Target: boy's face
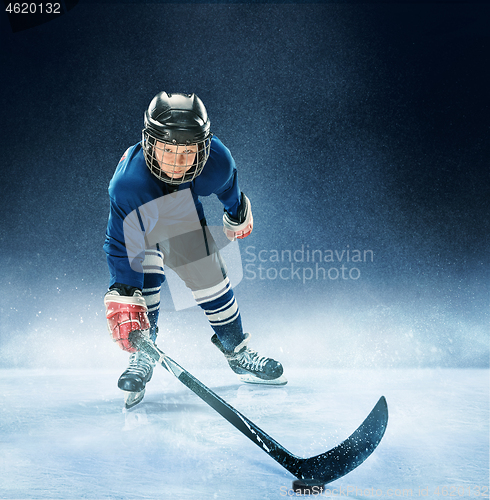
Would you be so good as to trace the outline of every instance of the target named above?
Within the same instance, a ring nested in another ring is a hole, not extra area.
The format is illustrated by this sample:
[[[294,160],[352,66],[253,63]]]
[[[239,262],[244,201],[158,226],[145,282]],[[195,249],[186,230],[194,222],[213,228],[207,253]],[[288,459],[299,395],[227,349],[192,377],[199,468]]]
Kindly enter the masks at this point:
[[[191,169],[195,161],[198,152],[198,148],[197,144],[185,145],[176,145],[157,142],[154,147],[154,155],[162,171],[171,179],[178,179],[183,177],[187,171]]]

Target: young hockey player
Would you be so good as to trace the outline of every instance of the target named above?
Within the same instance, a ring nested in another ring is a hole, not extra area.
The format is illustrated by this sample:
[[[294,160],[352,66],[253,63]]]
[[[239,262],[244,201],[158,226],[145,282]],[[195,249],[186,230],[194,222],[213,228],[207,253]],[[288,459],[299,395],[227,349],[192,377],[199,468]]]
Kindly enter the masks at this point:
[[[110,211],[104,247],[110,272],[110,285],[104,299],[109,330],[114,340],[124,350],[130,352],[129,366],[119,378],[118,385],[126,394],[126,407],[134,406],[143,398],[146,385],[152,377],[154,361],[143,352],[135,351],[127,336],[134,330],[144,330],[154,343],[157,336],[161,286],[165,279],[164,265],[174,270],[192,292],[197,303],[204,311],[214,332],[211,340],[224,355],[233,371],[244,382],[279,385],[286,384],[282,365],[277,361],[260,355],[248,347],[251,334],[243,332],[240,312],[228,279],[225,265],[206,224],[203,208],[198,196],[216,195],[224,207],[223,223],[226,236],[231,240],[246,238],[253,230],[253,222],[250,200],[239,190],[235,163],[229,151],[210,130],[210,123],[203,102],[194,94],[160,92],[154,97],[145,113],[142,141],[128,149],[120,160],[109,186]]]

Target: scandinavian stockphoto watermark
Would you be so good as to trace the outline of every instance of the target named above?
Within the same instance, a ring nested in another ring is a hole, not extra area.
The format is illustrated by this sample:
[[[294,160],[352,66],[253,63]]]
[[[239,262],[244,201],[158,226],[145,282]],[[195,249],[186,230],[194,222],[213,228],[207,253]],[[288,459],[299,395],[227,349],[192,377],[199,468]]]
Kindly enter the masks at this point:
[[[186,189],[157,198],[140,206],[125,216],[123,221],[124,243],[132,271],[136,274],[160,274],[166,278],[176,311],[196,306],[194,291],[211,290],[222,281],[227,280],[233,288],[244,278],[248,280],[277,280],[306,283],[314,280],[343,281],[358,281],[361,277],[361,269],[374,262],[374,250],[361,250],[347,245],[343,249],[312,248],[307,244],[285,249],[267,249],[249,245],[240,250],[237,241],[230,242],[223,233],[223,227],[208,227],[200,218],[190,189]]]
[[[352,485],[322,488],[318,486],[312,486],[310,491],[306,496],[315,497],[320,496],[330,498],[344,497],[367,498],[429,498],[468,497],[489,498],[489,487],[482,485],[475,485],[462,483],[454,485],[436,485],[430,486],[426,485],[422,486],[406,488],[402,487],[390,487],[386,488],[370,487],[364,487],[362,488]],[[280,496],[285,497],[300,496],[291,488],[283,486],[280,489]]]
[[[244,279],[251,280],[275,280],[307,282],[328,280],[332,281],[345,280],[358,281],[361,277],[361,267],[374,262],[374,251],[369,249],[364,250],[352,248],[348,245],[343,249],[312,248],[307,244],[302,244],[298,247],[286,249],[259,249],[251,244],[245,248],[244,267]]]

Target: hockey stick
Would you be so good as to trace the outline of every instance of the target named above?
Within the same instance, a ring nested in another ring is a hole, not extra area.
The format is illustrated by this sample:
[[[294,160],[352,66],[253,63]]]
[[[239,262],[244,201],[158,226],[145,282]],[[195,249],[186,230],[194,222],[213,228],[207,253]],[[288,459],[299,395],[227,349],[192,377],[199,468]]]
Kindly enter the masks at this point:
[[[357,467],[369,457],[381,440],[386,429],[388,418],[388,412],[386,400],[383,395],[364,421],[351,436],[334,448],[322,454],[308,458],[301,458],[292,454],[238,411],[227,403],[169,357],[138,331],[133,331],[129,336],[130,341],[136,349],[143,351],[173,374],[185,385],[252,441],[259,446],[271,457],[282,466],[307,485],[323,485],[333,481],[343,476]]]

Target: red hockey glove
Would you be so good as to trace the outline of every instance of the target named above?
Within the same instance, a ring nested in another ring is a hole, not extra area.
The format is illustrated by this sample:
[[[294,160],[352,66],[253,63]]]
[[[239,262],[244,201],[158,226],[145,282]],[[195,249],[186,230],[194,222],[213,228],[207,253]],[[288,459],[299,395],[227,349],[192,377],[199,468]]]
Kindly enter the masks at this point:
[[[234,241],[237,239],[242,239],[250,235],[253,229],[253,218],[249,199],[242,193],[241,196],[241,204],[238,213],[238,219],[233,218],[225,211],[223,218],[224,232],[230,241]]]
[[[106,308],[106,315],[108,327],[114,341],[124,350],[130,352],[136,352],[128,338],[129,334],[135,330],[146,330],[150,328],[147,312],[147,306],[140,290],[122,285],[122,288],[115,288],[111,289],[105,294],[104,301]]]

